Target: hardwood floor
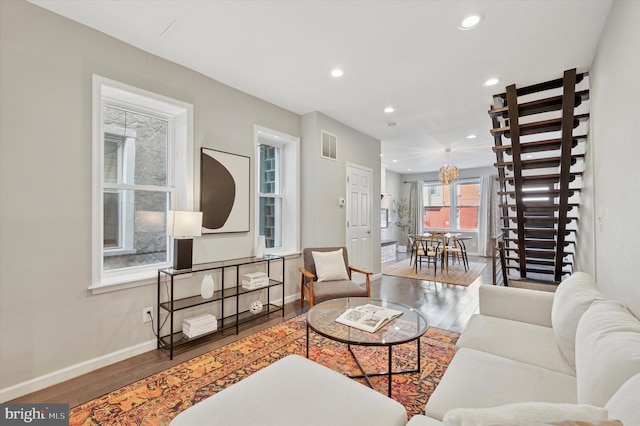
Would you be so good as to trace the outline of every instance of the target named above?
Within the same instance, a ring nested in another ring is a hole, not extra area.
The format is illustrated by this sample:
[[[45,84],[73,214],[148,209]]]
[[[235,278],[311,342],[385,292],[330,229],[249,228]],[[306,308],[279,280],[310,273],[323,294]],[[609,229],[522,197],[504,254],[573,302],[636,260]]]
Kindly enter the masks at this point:
[[[16,403],[67,403],[72,407],[78,405],[170,367],[283,321],[282,316],[278,312],[273,318],[258,325],[242,329],[239,335],[231,335],[176,354],[173,360],[169,360],[166,350],[151,351],[47,388],[10,401]],[[416,307],[427,314],[431,327],[440,328],[460,332],[464,329],[472,314],[478,312],[478,288],[484,284],[491,284],[491,269],[488,263],[479,278],[467,287],[424,281],[388,276],[372,281],[371,285],[372,297],[389,299]],[[285,320],[308,311],[308,304],[301,310],[299,300],[285,305]],[[469,259],[476,262],[487,262],[481,258]]]

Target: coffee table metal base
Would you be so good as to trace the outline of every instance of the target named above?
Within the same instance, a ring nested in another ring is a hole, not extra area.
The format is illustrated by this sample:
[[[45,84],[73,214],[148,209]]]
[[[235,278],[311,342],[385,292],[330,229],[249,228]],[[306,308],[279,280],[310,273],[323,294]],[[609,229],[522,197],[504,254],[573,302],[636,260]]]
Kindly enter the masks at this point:
[[[347,344],[348,349],[362,374],[360,375],[349,375],[350,378],[364,378],[370,388],[374,388],[372,383],[369,377],[374,377],[387,376],[388,384],[388,389],[387,396],[392,397],[392,376],[396,374],[407,374],[420,372],[421,357],[420,342],[420,336],[415,339],[417,346],[416,368],[407,370],[393,371],[393,345],[388,345],[388,368],[386,372],[372,373],[367,373],[364,369],[357,357],[352,348],[352,344]],[[309,335],[310,327],[307,323],[306,330],[306,357],[309,358]],[[357,347],[362,345],[353,345]]]

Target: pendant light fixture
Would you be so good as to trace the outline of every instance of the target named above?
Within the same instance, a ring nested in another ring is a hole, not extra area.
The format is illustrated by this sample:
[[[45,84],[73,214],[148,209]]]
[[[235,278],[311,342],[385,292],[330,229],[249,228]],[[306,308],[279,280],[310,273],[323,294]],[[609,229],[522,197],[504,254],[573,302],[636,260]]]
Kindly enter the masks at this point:
[[[440,168],[438,176],[439,176],[439,181],[443,184],[450,184],[455,183],[458,179],[458,170],[456,166],[449,165],[449,157],[451,149],[447,148],[445,151],[447,154],[447,161],[445,165]]]

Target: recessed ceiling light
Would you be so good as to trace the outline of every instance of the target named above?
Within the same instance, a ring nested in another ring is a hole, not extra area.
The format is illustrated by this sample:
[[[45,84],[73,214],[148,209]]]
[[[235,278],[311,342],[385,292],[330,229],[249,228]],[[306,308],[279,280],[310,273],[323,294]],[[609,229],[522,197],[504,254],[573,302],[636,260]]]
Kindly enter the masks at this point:
[[[380,156],[381,157],[385,156],[381,153]]]
[[[395,109],[394,108],[389,106],[390,107],[386,107],[384,110],[385,113],[391,113],[395,111]]]
[[[408,168],[407,171],[412,171],[412,169],[410,168]]]
[[[495,78],[491,78],[487,80],[483,83],[483,86],[492,86],[496,85],[499,81],[499,79]]]
[[[468,139],[474,139],[478,136],[475,134],[469,134],[469,135],[465,137]]]
[[[474,28],[478,25],[481,20],[481,16],[479,15],[471,15],[467,17],[460,23],[459,29],[464,30],[468,30]]]
[[[399,161],[397,160],[392,160],[393,163],[397,163]]]
[[[335,69],[331,71],[331,75],[334,77],[342,77],[344,73],[342,69]]]

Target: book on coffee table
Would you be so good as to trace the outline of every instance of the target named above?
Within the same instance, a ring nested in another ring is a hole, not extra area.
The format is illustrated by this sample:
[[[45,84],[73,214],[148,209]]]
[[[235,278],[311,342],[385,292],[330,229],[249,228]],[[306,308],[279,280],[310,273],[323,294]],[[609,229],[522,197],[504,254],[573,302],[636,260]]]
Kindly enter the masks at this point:
[[[336,322],[349,326],[373,333],[392,320],[402,315],[401,311],[386,308],[370,304],[348,309],[336,319]]]

